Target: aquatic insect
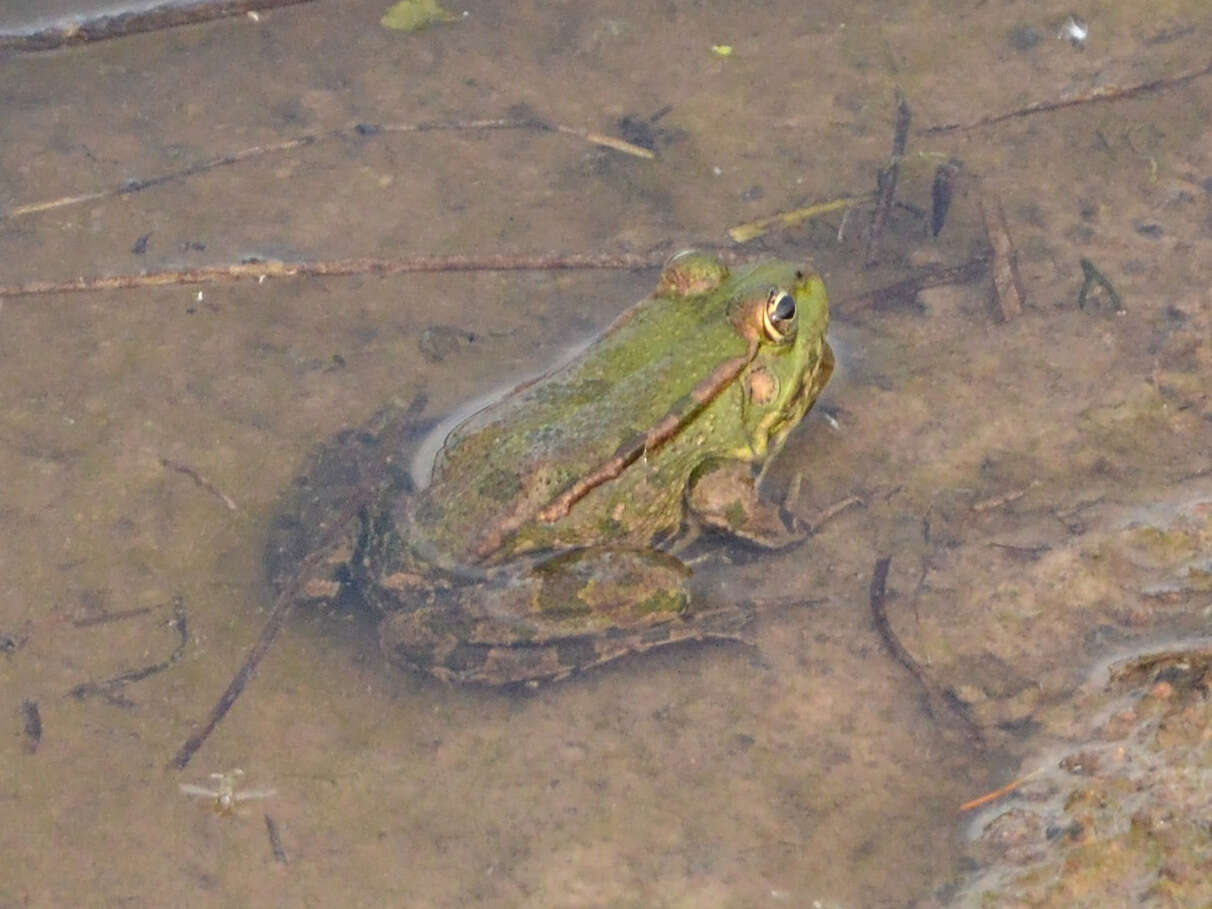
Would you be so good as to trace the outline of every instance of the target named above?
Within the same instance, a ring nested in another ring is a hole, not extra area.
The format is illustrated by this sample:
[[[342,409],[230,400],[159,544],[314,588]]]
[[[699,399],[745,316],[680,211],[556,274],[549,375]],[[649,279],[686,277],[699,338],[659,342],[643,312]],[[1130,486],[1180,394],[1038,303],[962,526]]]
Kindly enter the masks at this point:
[[[1076,48],[1083,48],[1088,38],[1089,30],[1087,22],[1071,14],[1060,28],[1057,35],[1058,39],[1067,40]]]
[[[214,781],[213,785],[207,786],[185,783],[179,784],[179,790],[185,795],[213,800],[213,809],[216,814],[225,815],[234,813],[238,804],[245,801],[268,798],[276,794],[274,789],[253,789],[237,791],[238,780],[244,775],[244,771],[238,768],[224,773],[210,773],[210,779]]]

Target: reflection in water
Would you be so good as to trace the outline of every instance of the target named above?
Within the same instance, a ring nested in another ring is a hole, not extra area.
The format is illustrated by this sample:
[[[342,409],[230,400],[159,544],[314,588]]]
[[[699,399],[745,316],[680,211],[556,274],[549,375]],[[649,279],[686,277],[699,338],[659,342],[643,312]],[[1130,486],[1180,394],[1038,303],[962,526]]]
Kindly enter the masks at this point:
[[[259,10],[302,3],[310,0],[146,0],[142,2],[80,4],[64,0],[53,0],[36,4],[18,3],[15,8],[0,10],[0,48],[27,51],[49,50],[67,45],[109,39],[210,21],[246,13],[255,21],[259,21]]]
[[[128,0],[121,2],[114,0],[45,0],[9,0],[0,7],[0,31],[12,33],[34,31],[65,20],[80,20],[138,12],[166,6],[165,0]],[[185,0],[178,0],[177,6]]]

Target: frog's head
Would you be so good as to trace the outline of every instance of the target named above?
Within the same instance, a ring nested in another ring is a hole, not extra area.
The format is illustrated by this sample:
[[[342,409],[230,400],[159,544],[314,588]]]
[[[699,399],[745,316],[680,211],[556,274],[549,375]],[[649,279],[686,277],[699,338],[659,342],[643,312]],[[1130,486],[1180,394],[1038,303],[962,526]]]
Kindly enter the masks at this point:
[[[789,432],[803,419],[831,375],[835,361],[825,338],[828,321],[828,307],[823,281],[812,269],[774,260],[734,272],[735,291],[731,295],[727,315],[734,328],[756,352],[738,377],[742,396],[742,419],[752,458],[764,459],[777,453]]]

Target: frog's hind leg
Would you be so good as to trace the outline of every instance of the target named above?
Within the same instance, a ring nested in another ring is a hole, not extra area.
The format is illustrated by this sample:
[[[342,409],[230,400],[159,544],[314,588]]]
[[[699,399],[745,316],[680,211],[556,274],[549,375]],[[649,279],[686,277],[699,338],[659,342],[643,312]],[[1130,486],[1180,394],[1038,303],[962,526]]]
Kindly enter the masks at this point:
[[[393,629],[382,637],[387,656],[414,669],[422,669],[449,683],[496,686],[555,682],[632,655],[667,646],[696,641],[719,640],[753,644],[746,632],[757,611],[751,604],[738,604],[676,619],[641,630],[615,630],[536,643],[505,642],[485,643],[467,639],[464,634],[429,639],[430,649],[421,654],[416,648],[426,636],[414,623],[420,619],[432,634],[433,624],[418,614],[392,616]],[[401,626],[405,623],[413,626],[405,632]]]
[[[756,615],[756,608],[750,603],[739,603],[691,614],[640,631],[612,630],[600,635],[562,641],[551,646],[558,649],[560,665],[568,668],[550,679],[556,681],[573,674],[590,670],[630,656],[665,647],[705,641],[726,641],[751,646],[753,642],[748,630]]]
[[[486,686],[531,686],[560,680],[629,656],[672,645],[700,641],[727,641],[754,647],[750,627],[758,613],[772,608],[813,607],[822,601],[793,596],[770,599],[737,601],[726,605],[688,610],[645,628],[608,628],[588,633],[558,635],[531,620],[500,615],[470,614],[464,604],[438,603],[388,615],[380,627],[382,648],[390,660],[414,671],[426,672],[446,682]]]
[[[713,641],[726,641],[752,646],[753,642],[748,630],[756,614],[756,609],[749,603],[740,603],[684,616],[675,621],[656,626],[639,633],[622,632],[615,634],[609,633],[585,642],[592,650],[577,668],[582,671],[600,666],[628,656],[660,648],[692,642]]]
[[[757,615],[770,607],[817,606],[819,601],[796,596],[766,600],[747,600],[685,613],[674,621],[652,627],[642,632],[610,632],[580,643],[583,649],[575,671],[582,671],[609,663],[618,659],[658,648],[690,642],[723,641],[756,647],[750,629]],[[571,647],[574,642],[568,641],[562,646]]]
[[[486,685],[516,685],[558,680],[632,654],[686,641],[712,639],[745,641],[744,631],[755,613],[754,604],[737,604],[701,609],[691,606],[685,566],[673,557],[654,550],[595,549],[561,555],[520,576],[510,576],[437,594],[428,604],[386,615],[380,629],[383,649],[391,660],[450,681]]]

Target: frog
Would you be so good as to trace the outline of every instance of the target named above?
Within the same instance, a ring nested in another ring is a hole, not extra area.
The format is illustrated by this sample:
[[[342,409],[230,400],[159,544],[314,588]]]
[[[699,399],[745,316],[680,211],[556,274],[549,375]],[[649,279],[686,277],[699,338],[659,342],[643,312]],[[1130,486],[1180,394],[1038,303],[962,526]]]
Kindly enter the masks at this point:
[[[785,507],[758,494],[765,471],[814,404],[834,369],[834,355],[825,338],[829,315],[823,279],[810,266],[772,259],[731,267],[713,254],[689,249],[668,259],[651,294],[626,310],[595,339],[556,367],[516,387],[454,424],[428,428],[432,441],[415,444],[423,429],[413,408],[387,407],[362,428],[345,431],[318,448],[274,524],[267,550],[271,578],[281,590],[302,557],[311,575],[294,586],[301,601],[354,604],[377,622],[380,647],[391,662],[451,682],[491,686],[532,685],[562,679],[632,654],[689,640],[742,640],[757,607],[751,602],[714,603],[692,591],[687,550],[717,538],[734,539],[755,550],[784,549],[805,539],[808,530]],[[428,448],[436,450],[427,472],[409,460]],[[344,508],[346,528],[333,516]]]

